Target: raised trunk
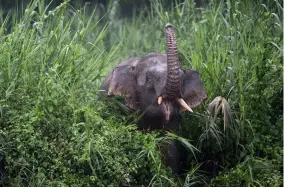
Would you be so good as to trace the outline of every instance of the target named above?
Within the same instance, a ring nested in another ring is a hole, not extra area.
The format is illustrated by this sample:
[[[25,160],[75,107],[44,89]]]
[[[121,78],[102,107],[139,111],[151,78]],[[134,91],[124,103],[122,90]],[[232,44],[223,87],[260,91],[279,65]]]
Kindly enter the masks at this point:
[[[180,97],[180,84],[179,71],[180,67],[178,58],[177,47],[175,32],[172,25],[170,24],[166,24],[166,32],[167,52],[167,78],[165,88],[165,94],[166,98],[170,99],[174,99]]]

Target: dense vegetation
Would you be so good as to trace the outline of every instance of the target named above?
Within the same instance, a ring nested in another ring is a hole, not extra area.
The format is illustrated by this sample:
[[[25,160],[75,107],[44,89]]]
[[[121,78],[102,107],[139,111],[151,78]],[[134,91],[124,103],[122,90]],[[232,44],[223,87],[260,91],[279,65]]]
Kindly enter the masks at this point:
[[[88,5],[74,8],[66,1],[50,11],[44,1],[38,0],[30,3],[22,15],[16,10],[12,11],[5,17],[0,18],[0,155],[5,157],[4,162],[5,166],[0,175],[0,186],[278,186],[283,185],[283,88],[282,84],[283,72],[282,64],[283,56],[283,8],[279,0],[269,1],[265,4],[261,1],[213,1],[204,8],[195,8],[192,0],[176,1],[166,10],[160,1],[152,0],[150,7],[144,9],[130,18],[120,18],[118,1],[111,1],[107,7],[98,6],[93,12]],[[152,51],[165,52],[164,24],[170,22],[176,27],[179,51],[182,67],[197,70],[204,83],[209,98],[193,113],[184,112],[180,129],[177,134],[138,131],[135,126],[140,114],[131,112],[126,108],[121,112],[122,104],[116,98],[105,101],[96,100],[101,82],[114,65],[131,56],[140,56]],[[177,138],[183,145],[183,174],[175,178],[170,174],[170,170],[164,167],[159,149],[160,145],[172,139]],[[214,110],[218,103],[222,103],[219,113]],[[225,99],[214,99],[220,95]]]

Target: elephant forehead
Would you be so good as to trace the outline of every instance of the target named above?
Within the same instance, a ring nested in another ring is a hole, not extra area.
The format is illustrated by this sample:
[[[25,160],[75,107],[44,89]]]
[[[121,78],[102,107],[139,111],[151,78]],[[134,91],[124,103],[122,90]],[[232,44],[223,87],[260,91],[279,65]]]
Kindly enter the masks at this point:
[[[167,74],[167,65],[165,64],[157,64],[154,66],[149,67],[148,72],[152,74],[161,75]]]
[[[154,85],[154,83],[167,80],[166,79],[167,71],[167,67],[164,65],[159,65],[155,64],[157,65],[148,66],[142,71],[138,72],[138,85],[142,86],[147,85]]]
[[[136,67],[139,62],[141,58],[139,57],[133,57],[135,58],[130,58],[120,63],[117,67],[128,66]]]

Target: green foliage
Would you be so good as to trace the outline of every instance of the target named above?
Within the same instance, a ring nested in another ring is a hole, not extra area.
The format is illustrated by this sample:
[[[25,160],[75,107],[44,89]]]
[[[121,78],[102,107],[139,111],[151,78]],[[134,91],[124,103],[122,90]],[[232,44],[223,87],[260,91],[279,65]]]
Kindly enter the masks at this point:
[[[91,12],[88,7],[74,8],[66,1],[50,11],[42,0],[32,1],[22,15],[13,10],[6,18],[0,18],[0,152],[5,155],[5,174],[0,177],[0,185],[7,186],[206,186],[283,186],[283,93],[282,78],[283,70],[281,62],[283,58],[283,20],[283,8],[278,1],[269,1],[266,5],[259,1],[213,1],[204,8],[196,9],[192,0],[174,1],[169,9],[157,0],[152,0],[149,8],[141,10],[131,18],[119,18],[119,1],[112,1],[105,10],[99,6]],[[120,61],[132,56],[139,56],[152,51],[165,52],[164,26],[168,21],[176,27],[181,66],[199,71],[209,98],[193,113],[183,113],[181,126],[177,134],[169,133],[162,138],[159,133],[147,133],[136,130],[135,125],[141,113],[133,114],[116,99],[101,102],[96,99],[103,77]],[[185,173],[176,179],[172,177],[169,170],[164,167],[159,149],[161,144],[173,139],[180,140],[185,150],[182,155]],[[220,105],[217,96],[223,96]]]
[[[236,165],[236,167],[235,167],[223,172],[217,177],[211,180],[211,186],[215,186],[240,187],[244,187],[261,186],[263,187],[268,186],[279,187],[282,183],[283,185],[283,178],[281,175],[280,171],[275,168],[270,162],[264,160],[254,159],[249,159],[240,164]]]
[[[7,174],[1,179],[1,185],[10,186],[97,186],[170,185],[174,182],[164,178],[169,177],[169,170],[163,169],[155,134],[144,134],[135,130],[135,126],[127,126],[113,116],[109,116],[105,119],[102,118],[106,111],[106,107],[98,101],[94,101],[94,97],[100,84],[100,74],[104,64],[109,63],[118,47],[116,47],[105,53],[103,39],[106,33],[106,27],[99,27],[92,19],[81,18],[80,10],[73,15],[66,15],[67,2],[47,14],[45,12],[39,13],[34,11],[38,5],[36,0],[26,11],[19,23],[14,23],[13,33],[7,34],[2,33],[1,46],[1,94],[1,145],[1,149],[4,153]],[[91,41],[85,34],[91,30],[97,30],[88,37],[95,36]],[[144,155],[138,154],[142,151],[146,151]],[[153,156],[146,156],[149,152]],[[33,20],[33,25],[28,24]]]

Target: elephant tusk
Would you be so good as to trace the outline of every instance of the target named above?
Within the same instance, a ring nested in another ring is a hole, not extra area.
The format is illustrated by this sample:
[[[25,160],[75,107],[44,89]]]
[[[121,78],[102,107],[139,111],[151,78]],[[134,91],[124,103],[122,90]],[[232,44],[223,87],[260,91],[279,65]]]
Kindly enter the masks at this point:
[[[162,102],[162,96],[159,96],[158,99],[158,104],[160,105]]]
[[[181,98],[177,98],[177,100],[181,105],[183,107],[187,110],[191,112],[193,112],[193,111],[187,103]]]

